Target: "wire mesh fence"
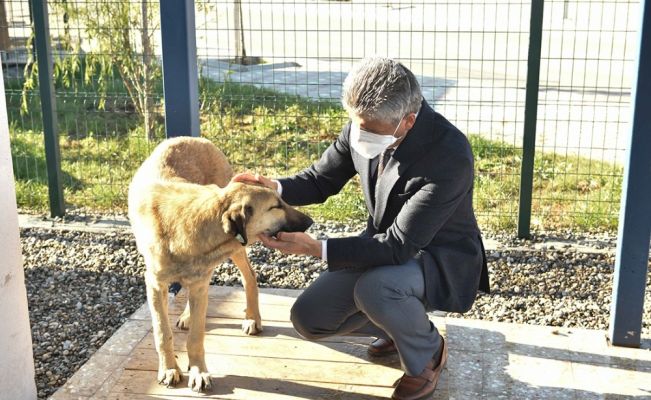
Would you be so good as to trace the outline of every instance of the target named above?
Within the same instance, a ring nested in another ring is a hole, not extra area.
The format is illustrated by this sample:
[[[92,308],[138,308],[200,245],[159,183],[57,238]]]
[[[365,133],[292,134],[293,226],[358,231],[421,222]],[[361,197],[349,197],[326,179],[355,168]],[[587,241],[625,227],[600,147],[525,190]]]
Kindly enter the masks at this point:
[[[538,224],[544,224],[545,219],[560,220],[569,219],[586,226],[616,226],[621,188],[622,167],[629,133],[631,83],[639,20],[639,1],[567,1],[555,0],[546,2],[547,11],[543,31],[543,49],[540,83],[538,133],[534,201],[536,205]]]
[[[124,212],[128,180],[152,145],[163,136],[163,121],[160,111],[162,96],[159,59],[154,50],[150,50],[151,62],[141,47],[148,37],[153,44],[158,28],[157,2],[62,1],[49,3],[49,19],[51,38],[59,138],[65,198],[71,208]],[[32,12],[29,1],[3,1],[11,44],[3,53],[3,64],[18,201],[20,208],[41,210],[47,206],[47,174],[43,144],[42,119],[32,33]],[[136,18],[142,13],[144,4],[150,9],[146,25]]]
[[[475,208],[484,226],[511,229],[517,221],[531,3],[527,1],[290,1],[236,0],[228,2],[197,0],[195,6],[197,53],[200,81],[201,134],[213,140],[227,155],[237,170],[252,170],[271,175],[285,175],[309,166],[332,141],[348,118],[339,104],[341,85],[352,64],[365,56],[380,55],[398,59],[418,77],[426,100],[470,137],[476,160]],[[616,227],[622,172],[623,140],[627,135],[631,82],[638,3],[629,1],[561,0],[545,2],[535,166],[533,221],[535,228],[579,227],[590,229]],[[116,0],[68,1],[50,2],[50,20],[65,196],[70,207],[124,213],[129,179],[139,164],[164,136],[159,14],[157,1]],[[47,190],[39,99],[34,78],[29,1],[23,0],[1,1],[6,21],[0,21],[0,43],[4,32],[9,39],[2,52],[19,205],[24,209],[47,208]],[[362,196],[353,181],[336,199],[311,211],[326,218],[365,218]]]

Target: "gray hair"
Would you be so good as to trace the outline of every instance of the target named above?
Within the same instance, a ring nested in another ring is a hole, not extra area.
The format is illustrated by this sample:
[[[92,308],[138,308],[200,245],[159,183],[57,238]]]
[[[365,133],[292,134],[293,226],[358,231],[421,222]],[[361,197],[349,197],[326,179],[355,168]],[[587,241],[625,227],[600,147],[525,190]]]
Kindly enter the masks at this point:
[[[343,106],[348,112],[365,119],[376,120],[397,124],[406,114],[418,112],[423,97],[420,87],[413,73],[402,64],[391,59],[379,57],[371,57],[362,60],[354,66],[347,76],[343,84],[342,101]]]

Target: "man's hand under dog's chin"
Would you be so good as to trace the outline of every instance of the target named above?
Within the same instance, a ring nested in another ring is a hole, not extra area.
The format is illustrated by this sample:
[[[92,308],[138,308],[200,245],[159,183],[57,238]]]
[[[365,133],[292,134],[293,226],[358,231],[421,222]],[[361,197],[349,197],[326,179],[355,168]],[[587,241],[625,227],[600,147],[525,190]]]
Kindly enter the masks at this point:
[[[321,257],[322,245],[321,241],[313,239],[310,235],[302,232],[279,232],[275,238],[271,236],[260,234],[258,237],[264,245],[270,248],[276,249],[286,254],[309,255],[320,258]]]

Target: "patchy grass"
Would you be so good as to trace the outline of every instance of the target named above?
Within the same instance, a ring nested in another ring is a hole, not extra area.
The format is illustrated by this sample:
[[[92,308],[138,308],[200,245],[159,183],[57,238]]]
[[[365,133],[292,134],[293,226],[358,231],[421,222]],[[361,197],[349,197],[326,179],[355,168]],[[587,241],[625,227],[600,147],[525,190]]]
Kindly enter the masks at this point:
[[[247,85],[202,80],[200,84],[201,102],[201,132],[223,150],[237,171],[249,170],[272,176],[283,176],[296,172],[314,162],[338,134],[347,117],[338,104],[311,101]],[[163,137],[164,125],[160,115],[154,117],[156,137],[151,143],[145,139],[140,120],[120,85],[114,85],[116,89],[107,99],[105,108],[99,108],[98,96],[91,91],[82,92],[58,88],[58,120],[65,201],[71,205],[103,212],[125,212],[128,182],[139,165]],[[615,165],[574,156],[563,156],[551,153],[538,153],[535,163],[534,196],[532,224],[534,228],[576,227],[583,229],[616,229],[622,169]],[[476,161],[475,208],[483,228],[513,229],[517,222],[521,159],[521,150],[506,144],[484,139],[478,135],[469,135]],[[18,205],[25,210],[44,211],[48,208],[46,167],[41,130],[40,106],[36,92],[28,96],[29,114],[20,114],[20,81],[7,81],[7,94],[14,172],[16,177]],[[317,220],[360,221],[367,217],[358,179],[354,179],[337,195],[322,204],[305,207]],[[158,109],[163,109],[159,98]]]
[[[617,217],[619,207],[623,169],[615,164],[593,160],[577,156],[564,156],[553,153],[544,153],[538,152],[534,164],[534,181],[532,209],[532,227],[537,228],[577,227],[589,230],[602,229],[613,230],[617,228]],[[476,135],[469,136],[475,157],[476,180],[475,185],[475,208],[483,223],[499,229],[513,229],[517,224],[517,214],[519,205],[521,157],[521,150],[509,145],[488,140]]]

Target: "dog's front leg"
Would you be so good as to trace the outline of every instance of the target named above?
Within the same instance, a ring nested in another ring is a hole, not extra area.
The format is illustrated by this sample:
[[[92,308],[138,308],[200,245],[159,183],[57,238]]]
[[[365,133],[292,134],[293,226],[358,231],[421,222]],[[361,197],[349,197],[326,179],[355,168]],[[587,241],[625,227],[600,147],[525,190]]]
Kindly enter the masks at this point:
[[[165,289],[160,287],[153,277],[147,280],[147,297],[152,319],[152,323],[155,343],[159,358],[158,382],[169,387],[175,386],[181,379],[181,371],[177,364],[174,356],[173,341],[173,335],[168,318],[168,301]]]
[[[259,308],[258,289],[255,271],[251,265],[244,246],[230,257],[240,271],[246,295],[246,304],[245,319],[242,324],[242,330],[249,335],[255,335],[259,333],[263,330]]]
[[[204,283],[196,284],[189,288],[189,305],[190,311],[189,332],[187,342],[187,346],[189,361],[189,381],[188,385],[193,391],[198,392],[212,389],[212,384],[210,374],[208,373],[205,361],[204,339],[205,333],[205,323],[207,311],[209,281]]]

